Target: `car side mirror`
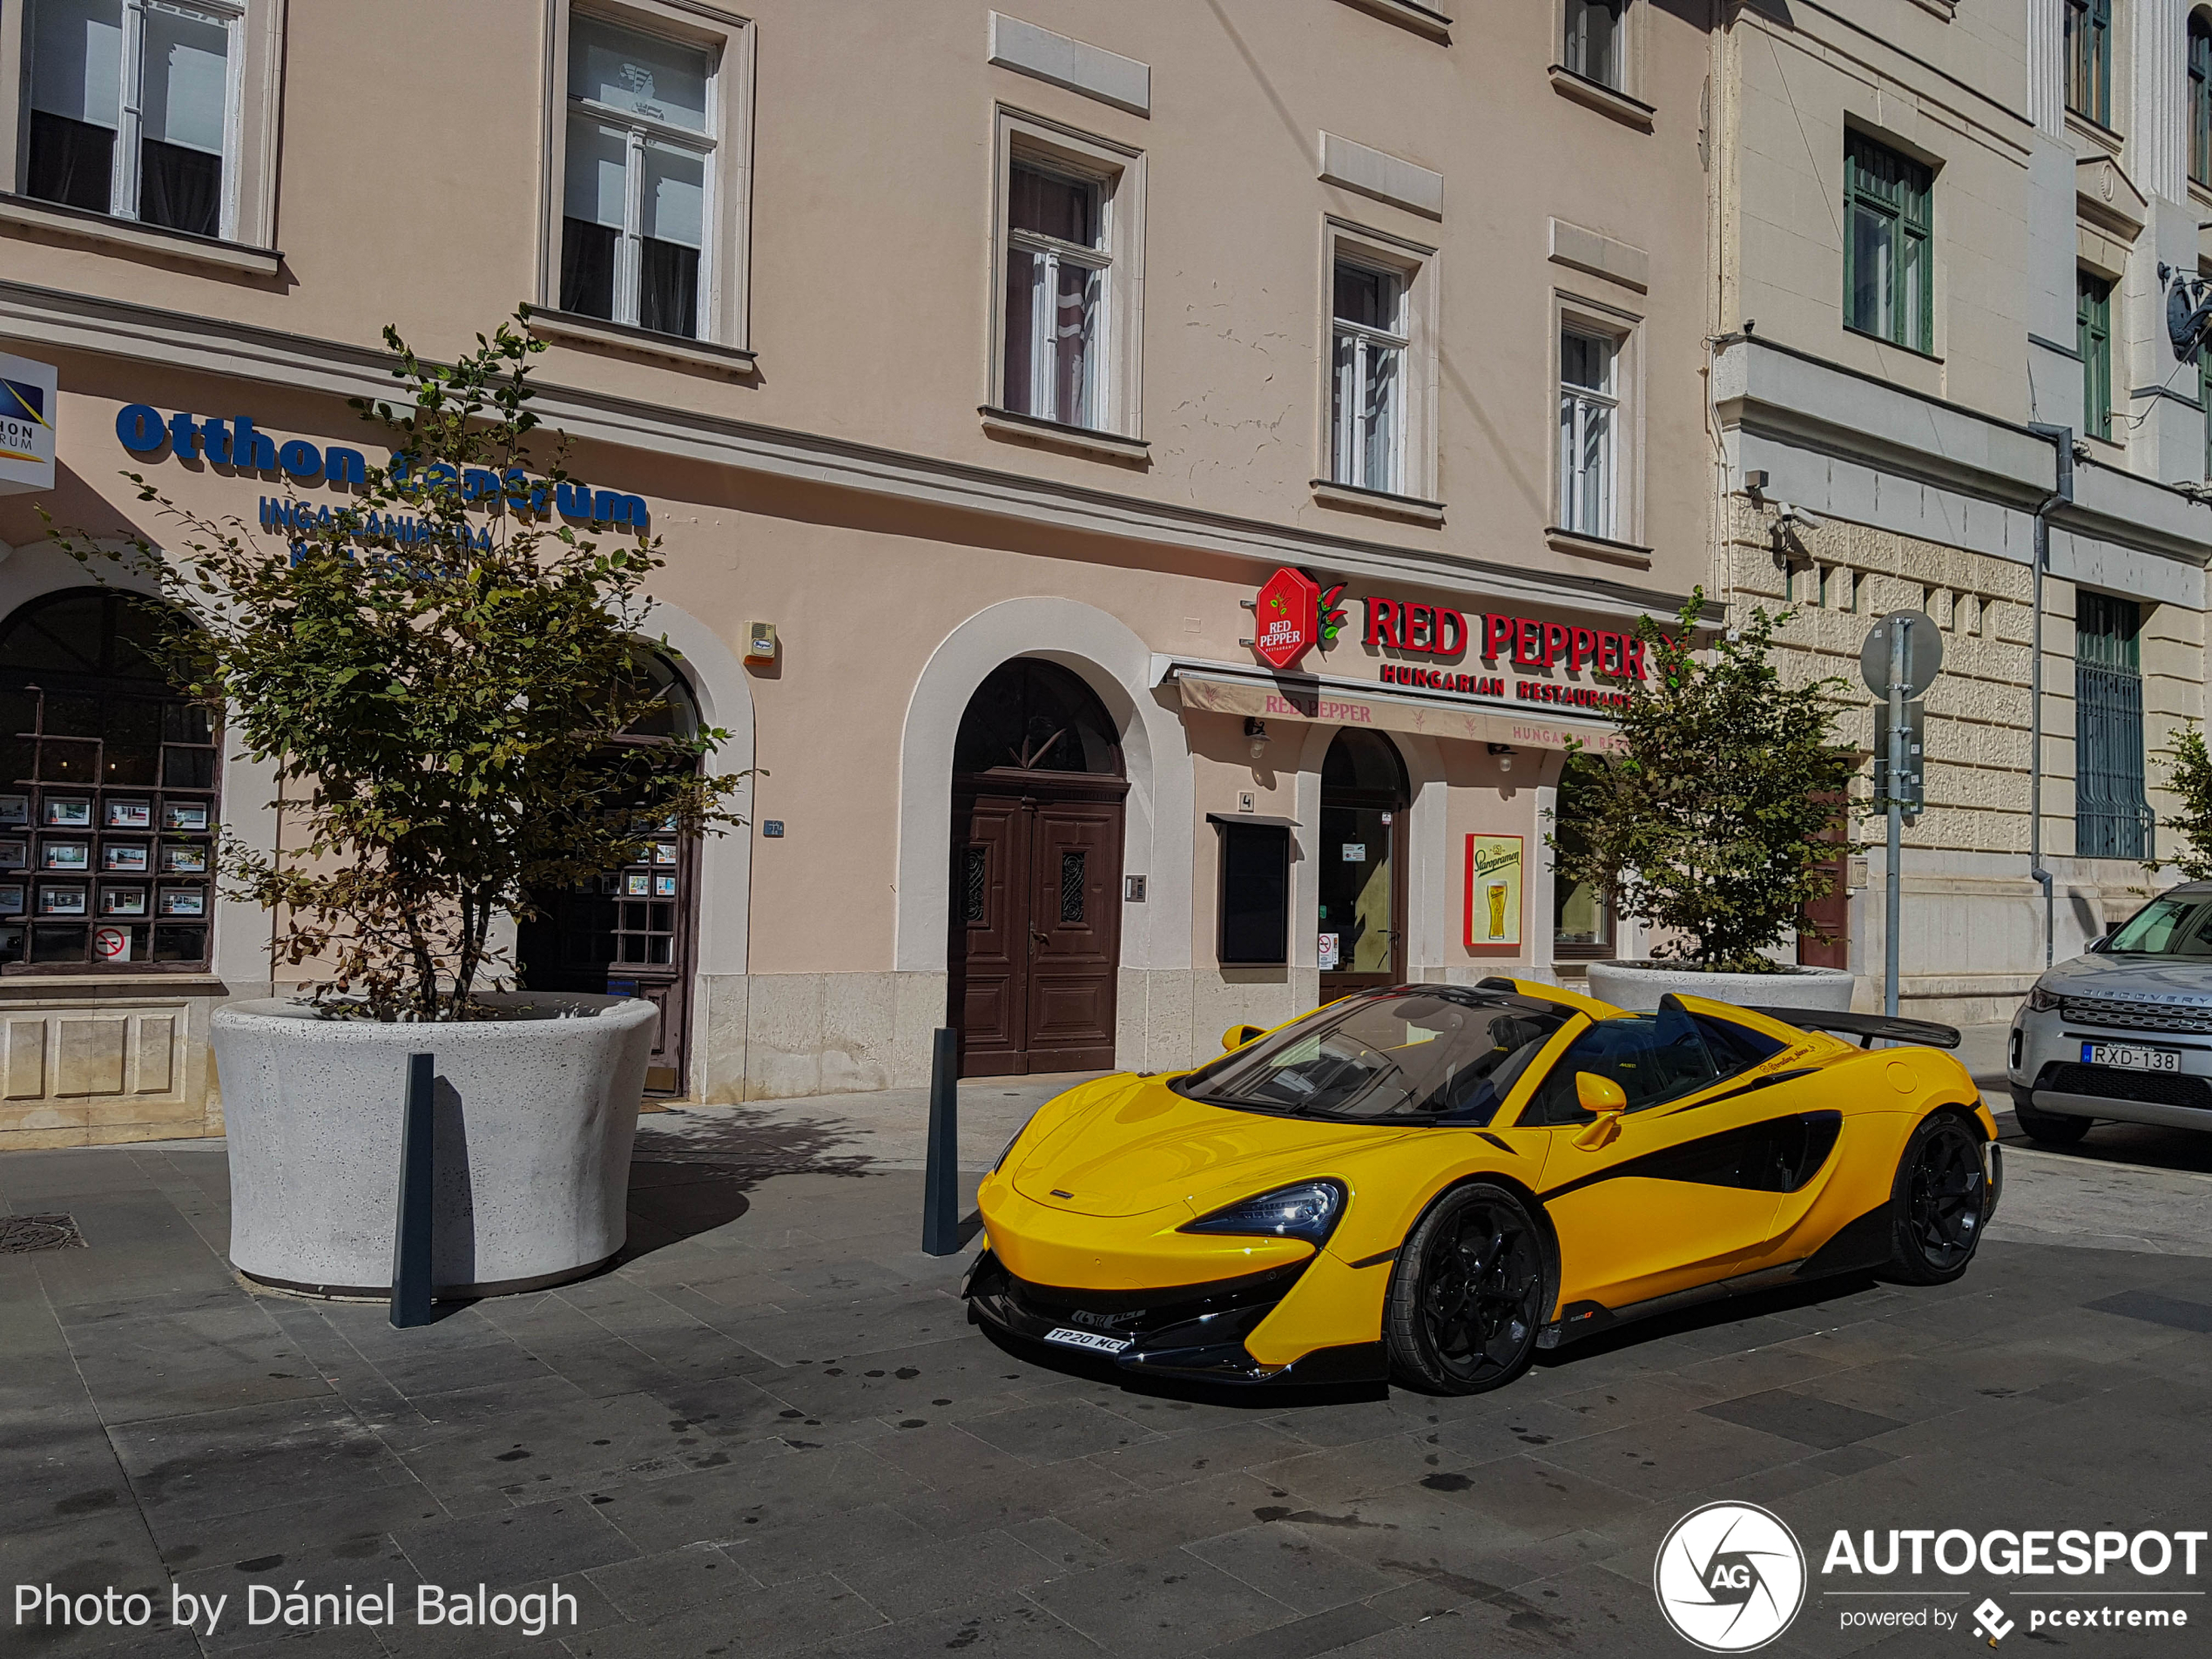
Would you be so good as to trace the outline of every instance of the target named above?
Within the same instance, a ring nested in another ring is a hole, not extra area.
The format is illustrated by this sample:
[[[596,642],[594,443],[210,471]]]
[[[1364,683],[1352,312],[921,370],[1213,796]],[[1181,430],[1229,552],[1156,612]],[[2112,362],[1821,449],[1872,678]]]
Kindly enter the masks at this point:
[[[2090,954],[2104,954],[2108,948],[2110,934],[2100,935],[2087,941],[2084,948],[2085,952]]]
[[[1222,1044],[1224,1051],[1234,1051],[1264,1035],[1264,1028],[1251,1024],[1241,1024],[1230,1027],[1223,1033]]]
[[[1576,1073],[1575,1084],[1578,1103],[1583,1110],[1597,1114],[1619,1113],[1625,1110],[1627,1103],[1624,1090],[1618,1083],[1598,1074],[1586,1071]]]

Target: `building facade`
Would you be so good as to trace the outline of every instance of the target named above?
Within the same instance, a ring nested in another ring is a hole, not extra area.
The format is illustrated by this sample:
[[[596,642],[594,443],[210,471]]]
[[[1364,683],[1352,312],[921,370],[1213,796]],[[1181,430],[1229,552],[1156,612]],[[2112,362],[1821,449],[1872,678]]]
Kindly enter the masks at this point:
[[[145,671],[132,606],[53,545],[47,521],[98,536],[174,533],[123,475],[280,538],[288,516],[343,502],[377,449],[346,400],[390,395],[383,324],[435,357],[530,303],[545,418],[593,490],[577,523],[647,523],[669,556],[653,587],[673,714],[729,731],[718,766],[750,772],[740,831],[607,876],[517,938],[526,975],[650,995],[664,1010],[655,1091],[723,1102],[921,1082],[934,1028],[954,1025],[970,1074],[1186,1064],[1237,1022],[1274,1022],[1337,990],[1388,979],[1573,974],[1590,957],[1635,952],[1596,894],[1554,892],[1542,840],[1567,741],[1605,742],[1608,711],[1642,669],[1627,634],[1732,563],[1750,518],[1716,485],[1710,401],[1713,22],[1691,7],[1543,0],[1457,18],[1413,0],[1035,0],[1015,16],[960,0],[837,12],[790,0],[506,0],[467,8],[314,0],[35,0],[0,10],[0,351],[53,372],[51,484],[0,497],[0,697],[10,763],[0,783],[0,1147],[209,1133],[221,1120],[204,1032],[212,1007],[271,989],[268,917],[224,900],[208,872],[219,833],[281,851],[300,833],[271,779]]]
[[[2070,956],[2155,891],[2156,818],[2171,810],[2156,752],[2203,707],[2206,559],[2212,555],[2204,368],[2175,345],[2168,315],[2175,285],[2206,270],[2212,171],[2212,10],[2169,0],[2033,0],[1999,8],[1939,0],[1837,0],[1817,6],[1731,6],[1713,36],[1714,408],[1724,455],[1717,589],[1734,604],[1797,605],[1795,672],[1842,677],[1861,743],[1877,740],[1856,658],[1871,624],[1884,611],[1925,610],[1941,630],[1946,667],[1925,699],[1926,811],[1905,832],[1901,987],[1905,1010],[1951,1020],[2005,1019],[2047,958]],[[1883,966],[1883,860],[1856,860],[1827,921],[1843,942],[1830,960],[1876,977]],[[2048,541],[2038,618],[2037,517]],[[1868,816],[1858,832],[1878,843],[1883,821]]]

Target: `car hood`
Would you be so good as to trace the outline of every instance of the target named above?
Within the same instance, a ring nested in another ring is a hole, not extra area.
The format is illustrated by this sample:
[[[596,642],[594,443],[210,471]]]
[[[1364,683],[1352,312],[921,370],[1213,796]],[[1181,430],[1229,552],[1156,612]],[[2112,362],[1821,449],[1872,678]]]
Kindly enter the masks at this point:
[[[1012,1185],[1026,1198],[1054,1208],[1102,1217],[1133,1216],[1178,1205],[1197,1215],[1278,1185],[1333,1172],[1343,1159],[1430,1130],[1323,1122],[1237,1110],[1192,1101],[1161,1082],[1136,1079],[1132,1087],[1104,1093],[1074,1109],[1025,1148],[1011,1174]]]
[[[2040,988],[2057,995],[2146,1001],[2193,1007],[2212,1007],[2212,961],[2194,961],[2170,958],[2089,954],[2057,965],[2042,975]]]

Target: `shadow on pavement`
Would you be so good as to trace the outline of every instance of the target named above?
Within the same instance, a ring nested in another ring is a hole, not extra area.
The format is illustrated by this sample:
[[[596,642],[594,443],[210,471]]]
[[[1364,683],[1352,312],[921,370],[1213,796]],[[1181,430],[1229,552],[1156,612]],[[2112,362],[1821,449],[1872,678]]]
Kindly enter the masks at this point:
[[[834,1150],[857,1138],[846,1126],[828,1119],[799,1118],[737,1108],[701,1115],[671,1111],[641,1121],[628,1195],[629,1238],[615,1265],[623,1264],[738,1219],[748,1211],[748,1192],[772,1177],[798,1174],[855,1177],[869,1173],[871,1161],[864,1156]]]

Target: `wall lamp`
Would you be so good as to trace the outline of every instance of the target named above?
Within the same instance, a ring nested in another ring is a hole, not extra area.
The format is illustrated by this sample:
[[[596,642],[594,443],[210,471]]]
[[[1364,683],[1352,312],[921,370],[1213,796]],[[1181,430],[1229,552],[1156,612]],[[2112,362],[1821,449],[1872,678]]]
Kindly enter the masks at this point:
[[[1493,742],[1487,745],[1487,752],[1497,759],[1499,769],[1501,772],[1510,772],[1515,751],[1512,745]]]
[[[1251,742],[1251,758],[1256,761],[1263,759],[1271,738],[1264,720],[1255,717],[1246,717],[1244,721],[1244,734]]]

